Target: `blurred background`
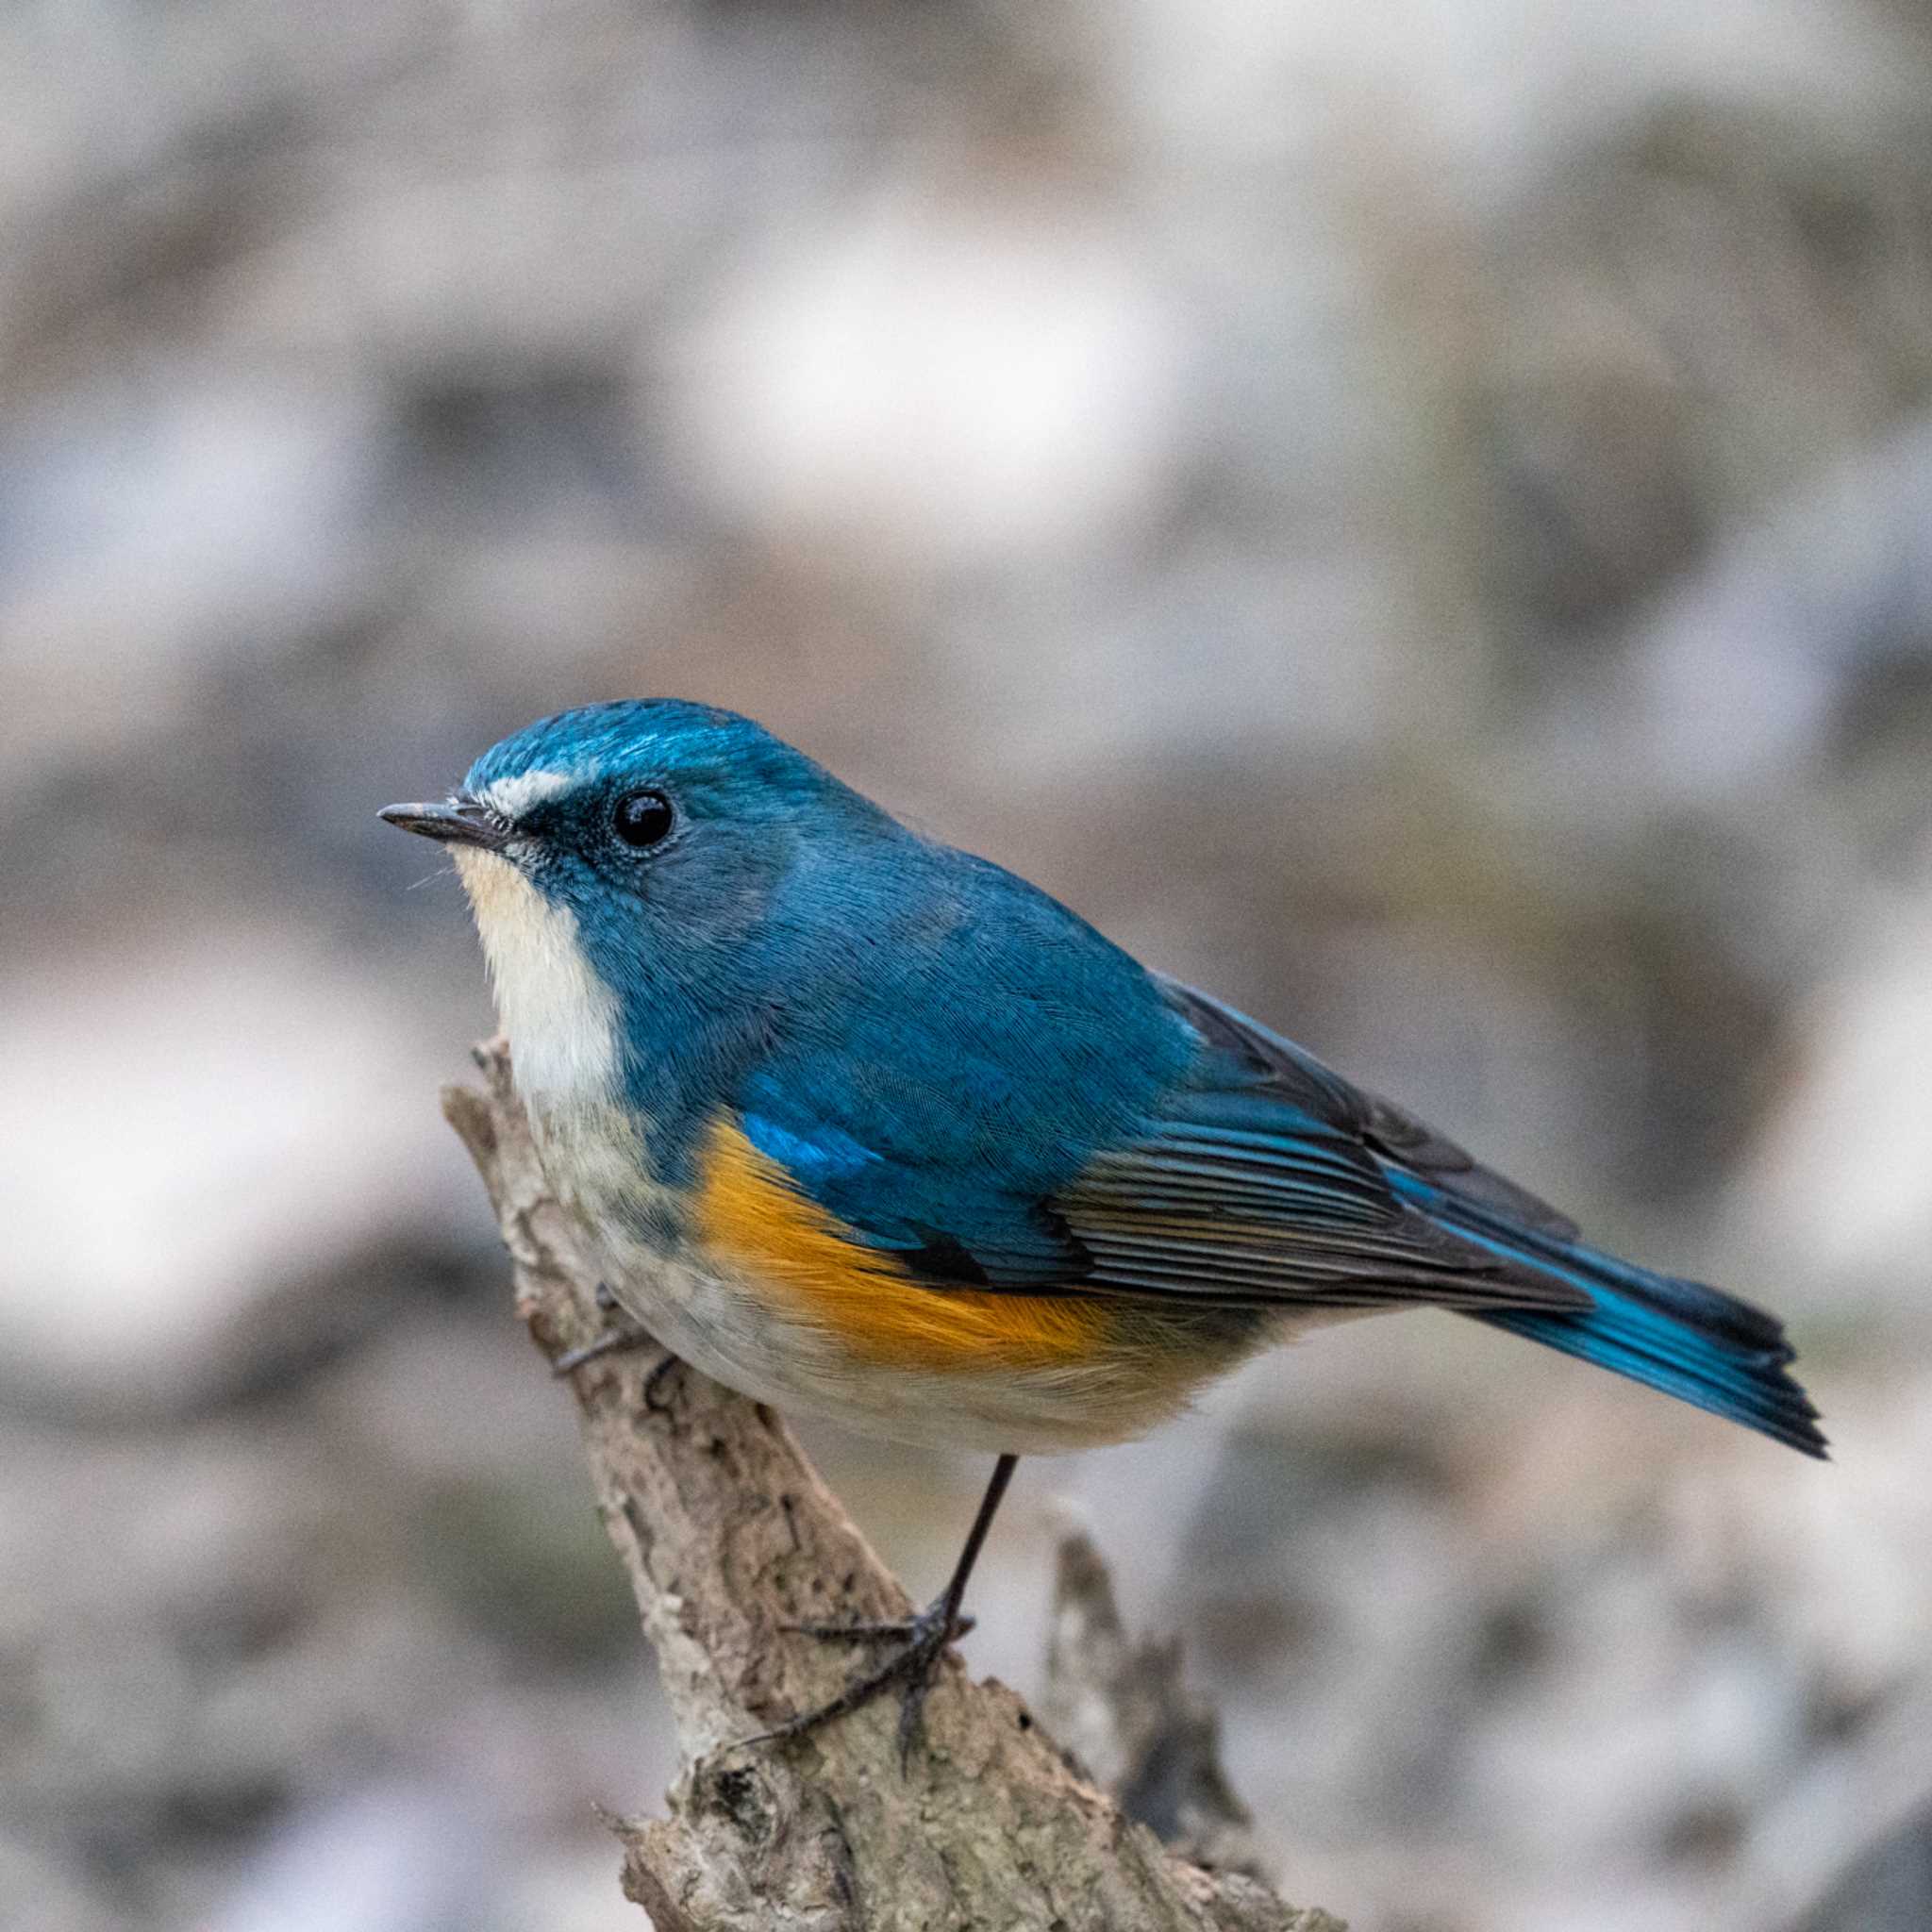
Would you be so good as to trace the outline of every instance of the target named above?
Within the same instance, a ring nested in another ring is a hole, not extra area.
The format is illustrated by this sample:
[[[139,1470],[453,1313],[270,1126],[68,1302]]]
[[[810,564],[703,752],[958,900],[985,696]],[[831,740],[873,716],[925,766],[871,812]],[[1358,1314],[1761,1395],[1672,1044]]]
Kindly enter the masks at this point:
[[[373,812],[451,783],[477,750],[543,710],[623,694],[678,693],[747,709],[918,824],[1027,873],[1147,958],[1278,1024],[1656,1264],[1723,1280],[1788,1315],[1838,1449],[1830,1468],[1445,1315],[1356,1325],[1260,1362],[1148,1445],[1024,1468],[975,1598],[974,1668],[1038,1684],[1053,1537],[1069,1512],[1092,1525],[1139,1625],[1181,1631],[1288,1894],[1387,1932],[1924,1932],[1932,1908],[1932,25],[1924,0],[1484,0],[774,4],[401,0],[275,9],[239,0],[22,0],[0,14],[0,1921],[34,1932],[610,1932],[634,1924],[596,1809],[651,1810],[674,1764],[650,1664],[592,1513],[570,1410],[513,1322],[484,1197],[436,1107],[491,1015],[455,877]],[[810,1433],[831,1476],[920,1594],[942,1576],[986,1471]]]

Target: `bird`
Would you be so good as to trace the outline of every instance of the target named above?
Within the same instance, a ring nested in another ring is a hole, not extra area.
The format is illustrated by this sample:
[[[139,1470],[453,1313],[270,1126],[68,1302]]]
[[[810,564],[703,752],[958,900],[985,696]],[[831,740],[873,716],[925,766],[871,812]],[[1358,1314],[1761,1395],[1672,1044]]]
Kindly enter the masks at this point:
[[[382,819],[448,848],[469,900],[544,1176],[588,1234],[616,1307],[667,1352],[750,1398],[895,1441],[991,1453],[994,1472],[945,1589],[902,1624],[808,1625],[819,1637],[865,1641],[881,1658],[829,1703],[758,1736],[796,1738],[898,1686],[906,1744],[938,1660],[968,1629],[966,1585],[1020,1457],[1122,1442],[1174,1418],[1204,1386],[1265,1346],[1344,1318],[1441,1307],[1592,1363],[1821,1458],[1827,1446],[1778,1319],[1712,1287],[1653,1271],[1587,1243],[1575,1224],[1418,1119],[1228,1005],[1142,964],[1074,911],[1015,874],[915,830],[751,719],[709,706],[663,697],[584,706],[541,719],[487,750],[443,800],[385,808]]]

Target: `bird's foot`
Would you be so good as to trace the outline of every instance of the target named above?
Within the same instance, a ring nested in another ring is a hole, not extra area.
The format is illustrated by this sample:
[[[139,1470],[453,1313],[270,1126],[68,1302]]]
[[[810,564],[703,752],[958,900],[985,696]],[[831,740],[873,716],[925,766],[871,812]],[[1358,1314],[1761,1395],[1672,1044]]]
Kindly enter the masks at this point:
[[[643,1330],[625,1327],[612,1327],[587,1343],[561,1353],[551,1362],[554,1376],[563,1379],[589,1362],[613,1353],[655,1342],[653,1338]]]
[[[899,1740],[902,1768],[908,1763],[918,1737],[924,1701],[941,1660],[949,1645],[973,1628],[974,1620],[962,1614],[950,1591],[911,1618],[878,1622],[793,1624],[785,1628],[831,1641],[898,1644],[898,1649],[881,1663],[858,1677],[828,1703],[741,1741],[745,1744],[794,1740],[865,1707],[889,1690],[897,1687],[901,1696]]]
[[[642,1328],[620,1321],[590,1341],[561,1353],[551,1362],[553,1376],[564,1379],[588,1363],[616,1352],[646,1345],[657,1345],[653,1337]],[[644,1386],[645,1406],[655,1409],[658,1406],[654,1398],[668,1372],[678,1363],[678,1357],[667,1350],[662,1360],[655,1365]],[[607,1283],[599,1281],[593,1297],[598,1309],[608,1315],[622,1315],[621,1306]]]

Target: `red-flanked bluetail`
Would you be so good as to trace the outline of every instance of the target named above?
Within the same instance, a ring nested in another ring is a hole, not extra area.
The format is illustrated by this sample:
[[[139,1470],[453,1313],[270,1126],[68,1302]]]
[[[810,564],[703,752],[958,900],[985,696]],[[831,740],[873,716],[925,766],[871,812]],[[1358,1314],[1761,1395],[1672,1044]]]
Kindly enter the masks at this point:
[[[963,1584],[1018,1454],[1114,1442],[1159,1424],[1206,1382],[1264,1345],[1342,1317],[1419,1307],[1445,1307],[1603,1366],[1817,1457],[1824,1445],[1777,1320],[1714,1289],[1638,1267],[1586,1244],[1572,1223],[1399,1108],[1349,1083],[1281,1035],[1144,967],[1064,907],[1007,871],[918,834],[749,720],[689,703],[602,705],[545,719],[485,753],[446,802],[389,808],[386,819],[448,845],[473,905],[516,1072],[550,1181],[594,1235],[614,1297],[659,1343],[744,1394],[891,1438],[993,1451],[998,1470],[953,1582],[895,1653],[833,1707],[780,1727],[797,1732],[897,1679],[913,1683],[959,1629]]]

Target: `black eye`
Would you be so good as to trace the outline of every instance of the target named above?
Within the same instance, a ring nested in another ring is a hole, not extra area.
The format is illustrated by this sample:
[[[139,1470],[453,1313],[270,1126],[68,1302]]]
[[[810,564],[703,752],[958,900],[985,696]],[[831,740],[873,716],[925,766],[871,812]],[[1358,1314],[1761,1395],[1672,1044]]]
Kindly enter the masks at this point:
[[[651,790],[641,790],[626,793],[618,800],[613,810],[612,828],[617,838],[626,845],[639,850],[646,849],[661,841],[673,828],[675,816],[671,802],[663,793]]]

